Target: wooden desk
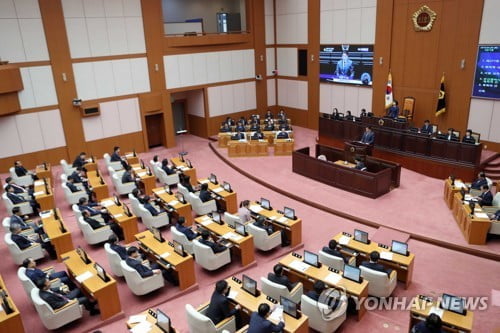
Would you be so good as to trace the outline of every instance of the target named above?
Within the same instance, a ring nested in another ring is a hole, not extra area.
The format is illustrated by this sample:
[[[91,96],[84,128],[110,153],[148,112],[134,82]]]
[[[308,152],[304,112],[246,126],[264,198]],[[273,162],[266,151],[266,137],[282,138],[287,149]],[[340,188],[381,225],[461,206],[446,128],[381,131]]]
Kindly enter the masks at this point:
[[[228,147],[228,143],[231,142],[231,136],[235,134],[235,132],[219,132],[218,135],[218,147],[222,148],[226,148]],[[269,146],[273,146],[275,143],[275,139],[276,133],[279,131],[264,131],[264,126],[261,127],[264,136],[264,140],[267,144]],[[245,132],[245,138],[250,138],[252,133],[255,131],[249,131]],[[293,131],[287,131],[287,134],[288,132],[290,138],[293,138]]]
[[[206,178],[204,179],[198,179],[198,184],[207,183],[209,190],[217,196],[221,197],[221,200],[217,200],[221,206],[221,208],[228,212],[232,214],[237,214],[238,208],[237,194],[233,189],[233,192],[228,192],[223,189],[220,181],[218,185],[212,183]]]
[[[107,271],[107,274],[110,280],[106,283],[98,276],[94,267],[94,263],[90,257],[89,258],[92,262],[86,265],[75,250],[62,254],[64,264],[65,264],[69,274],[81,288],[80,289],[86,294],[97,301],[98,303],[101,314],[101,320],[104,320],[113,316],[121,312],[121,306],[116,282],[111,275]],[[88,271],[93,275],[81,283],[76,281],[76,277]]]
[[[456,193],[453,197],[454,200],[452,206],[453,214],[458,225],[465,239],[469,244],[480,245],[486,244],[487,235],[492,223],[489,218],[485,218],[477,217],[475,214],[480,213],[484,213],[477,203],[474,214],[473,216],[469,205],[462,202],[462,197],[460,193]]]
[[[167,261],[172,267],[176,273],[179,283],[179,288],[183,290],[188,288],[196,283],[196,279],[194,265],[194,260],[192,256],[186,253],[186,257],[183,257],[174,252],[174,248],[168,244],[167,240],[162,243],[156,240],[151,232],[149,230],[136,234],[135,238],[139,243],[140,247],[152,257],[156,260],[159,265],[163,264],[157,259],[161,258]]]
[[[411,284],[414,266],[415,255],[412,253],[406,256],[390,252],[392,253],[392,260],[387,260],[380,258],[378,262],[385,266],[393,269],[397,271],[397,280],[405,283],[405,290]],[[341,245],[341,247],[345,247],[354,250],[360,254],[356,257],[356,264],[359,265],[363,261],[369,260],[369,256],[372,251],[383,252],[389,252],[389,250],[379,247],[378,243],[371,241],[370,244],[366,244],[356,241],[352,237],[347,245]],[[340,233],[333,237],[340,245],[339,241],[343,234]],[[343,253],[352,256],[351,253]],[[391,244],[383,244],[389,246]]]
[[[33,196],[40,206],[41,211],[54,209],[55,207],[53,188],[52,190],[50,179],[45,179],[47,183],[47,189],[43,180],[41,179],[34,182],[34,189]],[[48,189],[48,194],[47,192]]]
[[[153,309],[150,309],[138,314],[146,316],[146,321],[152,324],[151,329],[147,332],[150,333],[164,333],[164,331],[157,326],[156,325],[156,318],[155,318],[148,312],[151,311],[157,312]],[[131,329],[140,323],[132,323],[132,324],[127,321],[126,325],[128,329]],[[172,328],[172,333],[176,333],[178,332],[174,327],[170,327]]]
[[[50,179],[51,183],[53,182],[53,178],[51,170],[51,166],[50,163],[46,163],[46,168],[45,170],[44,164],[38,165],[37,165],[35,169],[35,173],[38,178],[38,179],[42,179],[46,178]]]
[[[472,328],[474,316],[473,312],[468,310],[465,316],[449,311],[445,310],[441,318],[443,326],[442,327],[445,332],[472,332]],[[439,308],[438,301],[427,302],[427,301],[420,299],[418,296],[414,298],[410,313],[410,326],[409,324],[410,332],[412,327],[420,321],[424,321],[429,316],[431,308],[434,307]]]
[[[292,155],[292,154],[294,150],[294,139],[275,139],[274,142],[274,155],[278,156],[285,155]]]
[[[168,205],[169,206],[174,208],[173,212],[177,218],[181,216],[185,218],[185,226],[189,226],[193,225],[194,221],[192,214],[192,208],[191,204],[187,202],[184,204],[178,201],[174,194],[168,194],[162,186],[158,188],[154,188],[153,191],[154,194],[161,199],[164,207]]]
[[[139,159],[136,154],[137,153],[131,152],[126,152],[124,156],[123,156],[129,165],[135,164],[139,164]]]
[[[97,176],[97,171],[87,171],[87,176],[89,184],[92,188],[96,196],[96,200],[99,201],[103,200],[105,198],[109,197],[109,189],[107,185],[102,178],[102,175],[101,177]],[[102,184],[101,182],[102,179]]]
[[[340,160],[338,160],[334,162],[334,164],[343,166],[349,168],[355,168],[356,166],[356,164],[350,163],[346,161]]]
[[[452,179],[448,178],[444,180],[444,199],[449,209],[452,209],[453,199],[455,194],[459,192],[464,184],[461,180],[456,179],[455,181],[455,185],[453,187],[451,184],[451,180]]]
[[[106,198],[100,202],[100,205],[106,208],[113,218],[119,225],[122,228],[125,242],[130,243],[135,240],[135,236],[138,232],[137,217],[133,213],[130,217],[126,215],[123,206],[117,206],[115,203],[113,198]]]
[[[230,140],[227,144],[228,152],[228,156],[231,157],[243,157],[247,156],[248,145],[248,141]]]
[[[241,285],[232,280],[232,278],[227,278],[226,280],[231,288],[232,291],[237,291],[237,294],[233,301],[241,306],[241,313],[249,317],[250,317],[251,313],[258,311],[258,306],[262,303],[268,303],[272,309],[274,304],[267,300],[266,295],[262,293],[257,297],[251,295],[245,291],[241,289]],[[285,324],[284,331],[291,333],[304,333],[309,332],[308,316],[304,315],[303,313],[299,319],[294,318],[283,312],[283,317]]]
[[[151,195],[152,194],[152,190],[156,187],[156,178],[152,172],[151,171],[151,175],[149,175],[147,169],[142,169],[140,165],[141,164],[132,164],[131,166],[136,178],[139,178],[143,188],[143,193],[147,195]]]
[[[70,251],[74,249],[71,234],[69,230],[62,219],[61,212],[57,209],[56,209],[59,220],[55,219],[53,211],[48,212],[47,214],[43,214],[41,220],[43,224],[43,229],[44,231],[50,239],[50,242],[54,247],[57,255],[57,259],[60,263],[62,254]],[[62,232],[60,228],[60,223],[64,226],[65,232]]]
[[[319,268],[311,266],[303,272],[298,271],[292,268],[291,264],[296,260],[301,261],[303,260],[295,257],[291,253],[281,259],[279,263],[286,268],[285,273],[290,279],[292,281],[300,281],[303,285],[305,290],[313,290],[313,286],[316,281],[321,280],[329,287],[344,289],[350,297],[354,297],[358,299],[360,306],[357,310],[357,320],[359,321],[365,314],[366,310],[362,303],[362,301],[368,297],[368,282],[365,278],[361,284],[342,277],[342,271],[337,274],[329,271],[328,266],[323,265]],[[335,283],[327,277],[336,275],[336,279],[341,279]]]
[[[4,282],[0,275],[0,290],[4,290],[8,296],[7,297],[7,301],[14,312],[10,313],[11,314],[6,314],[5,310],[0,311],[0,332],[17,333],[21,333],[25,332],[23,324],[20,313],[10,296],[11,295],[8,291]]]
[[[282,214],[275,210],[267,210],[263,209],[260,205],[252,201],[249,207],[252,212],[258,215],[261,215],[270,220],[273,225],[280,230],[284,230],[292,247],[296,246],[302,243],[302,220],[298,217],[295,221],[287,218]]]
[[[218,147],[221,148],[226,148],[229,141],[231,140],[232,132],[219,132],[218,135]]]
[[[226,224],[221,225],[215,222],[209,217],[209,216],[205,215],[200,217],[195,218],[195,223],[199,226],[206,229],[213,234],[214,234],[219,238],[224,238],[231,242],[234,246],[230,248],[232,252],[240,256],[242,266],[247,266],[255,261],[254,254],[254,248],[253,237],[252,235],[242,236],[236,233],[235,230],[230,227]],[[224,235],[233,235],[237,238],[230,238]]]
[[[182,171],[181,172],[190,177],[190,179],[191,185],[195,186],[197,183],[197,181],[196,168],[189,168],[186,163],[182,161],[179,157],[175,157],[171,159],[171,163],[178,169]]]
[[[85,163],[84,166],[87,171],[93,171],[97,170],[97,164],[93,158],[88,158]]]

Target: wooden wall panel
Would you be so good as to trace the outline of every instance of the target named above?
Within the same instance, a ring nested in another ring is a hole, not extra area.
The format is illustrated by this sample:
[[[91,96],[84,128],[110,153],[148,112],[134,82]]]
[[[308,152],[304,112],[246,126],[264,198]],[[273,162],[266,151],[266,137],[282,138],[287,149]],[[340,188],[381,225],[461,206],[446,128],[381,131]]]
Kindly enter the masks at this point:
[[[257,112],[259,111],[253,110],[245,110],[247,111],[236,112],[231,114],[227,114],[219,116],[209,118],[208,121],[208,136],[216,135],[219,131],[221,124],[227,117],[231,117],[232,119],[237,120],[242,116],[248,119],[252,114],[260,113],[262,117],[265,113],[265,111]]]
[[[306,127],[313,129],[318,129],[319,105],[319,89],[320,85],[319,76],[319,61],[320,39],[320,0],[309,0],[308,5],[308,31],[309,35],[308,39],[309,43],[307,49],[308,53],[307,57],[308,89],[308,107]],[[300,116],[296,118],[300,120]]]
[[[267,60],[266,54],[265,33],[265,7],[264,0],[256,0],[251,2],[253,7],[251,14],[252,22],[253,20],[252,28],[254,40],[255,58],[255,73],[266,77],[267,68],[266,64]],[[256,100],[257,110],[264,110],[267,106],[267,80],[256,81],[256,95],[257,101]]]
[[[59,165],[60,159],[68,159],[66,146],[57,148],[35,152],[26,154],[18,155],[0,159],[0,169],[3,172],[8,172],[8,169],[13,166],[16,160],[21,160],[26,168],[31,169],[35,168],[37,164],[38,165],[45,161],[53,165]]]
[[[189,114],[186,116],[188,117],[189,131],[190,134],[205,138],[209,137],[208,136],[207,133],[206,118],[197,116]]]
[[[309,128],[315,128],[313,127],[309,127],[309,122],[311,118],[308,116],[310,112],[311,111],[307,111],[299,109],[287,107],[283,107],[284,110],[287,116],[291,121],[292,127],[295,125],[302,127]],[[315,127],[319,126],[318,125],[318,119],[317,117],[315,118],[316,123],[317,123]],[[279,111],[280,107],[278,107]],[[318,115],[319,117],[319,112]]]
[[[0,94],[0,116],[9,114],[14,113],[20,111],[20,105],[19,101],[18,94],[17,92],[11,92],[13,93],[8,93]]]
[[[114,146],[120,146],[122,153],[134,151],[132,150],[135,149],[137,153],[146,151],[144,149],[145,146],[143,136],[143,132],[138,132],[112,137],[106,138],[98,140],[87,142],[87,149],[86,151],[87,155],[92,155],[98,159],[102,159],[104,153],[111,153]],[[71,161],[75,157],[70,156]]]

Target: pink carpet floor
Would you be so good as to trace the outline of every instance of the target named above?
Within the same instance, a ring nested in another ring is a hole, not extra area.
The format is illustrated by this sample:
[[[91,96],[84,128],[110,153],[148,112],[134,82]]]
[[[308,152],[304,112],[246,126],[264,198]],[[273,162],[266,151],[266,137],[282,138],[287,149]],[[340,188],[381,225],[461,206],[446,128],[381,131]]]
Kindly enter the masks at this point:
[[[401,178],[401,187],[376,200],[368,199],[312,181],[291,172],[291,158],[270,156],[265,158],[233,158],[230,162],[265,181],[286,191],[291,191],[335,209],[341,209],[355,216],[375,221],[383,225],[409,233],[417,233],[466,246],[453,218],[442,198],[442,182],[404,169]],[[411,297],[420,293],[437,296],[444,292],[460,295],[490,296],[493,289],[500,289],[500,266],[498,262],[458,252],[410,239],[409,244],[410,250],[416,255],[413,282],[407,291],[399,283],[393,295]],[[184,147],[197,170],[198,177],[205,177],[211,172],[217,174],[220,180],[229,181],[238,195],[238,200],[268,198],[275,208],[286,206],[295,208],[296,214],[303,219],[303,237],[304,249],[318,251],[334,234],[359,228],[379,237],[388,237],[382,228],[377,230],[309,206],[289,198],[247,178],[219,159],[208,146],[208,140],[188,135],[183,140]],[[188,332],[184,307],[187,303],[198,305],[209,300],[215,281],[243,271],[238,261],[223,269],[211,274],[196,266],[197,288],[185,294],[180,293],[179,289],[168,284],[163,290],[144,297],[137,297],[130,292],[123,279],[117,278],[123,315],[103,323],[98,318],[87,316],[71,325],[64,327],[60,332],[91,332],[97,328],[104,332],[126,332],[125,319],[150,307],[159,307],[170,315],[176,328],[181,332]],[[27,297],[16,275],[17,267],[12,260],[5,244],[0,242],[0,257],[5,258],[0,272],[16,304],[21,312],[26,331],[39,332],[45,331],[34,308]],[[346,332],[393,332],[408,331],[409,311],[374,310],[368,312],[359,323],[350,316],[339,331]],[[66,203],[58,181],[61,171],[59,167],[54,167],[56,201],[72,234],[74,244],[83,246],[93,258],[109,270],[109,266],[102,246],[90,246],[85,243],[70,208]],[[500,327],[500,308],[490,305],[486,311],[475,311],[474,332],[492,332]],[[244,273],[257,279],[269,272],[280,256],[285,255],[289,248],[280,249],[270,254],[256,254],[257,264],[246,269]],[[295,127],[297,142],[296,148],[314,145],[316,132]],[[169,158],[175,156],[180,149],[156,148],[140,156],[147,162],[155,154]],[[497,241],[492,241],[479,249],[498,253],[500,247]],[[38,263],[42,267],[53,264],[57,269],[63,269],[63,265],[47,259]],[[170,238],[168,227],[163,233],[166,238]],[[7,213],[3,207],[0,213],[1,218]],[[104,170],[103,164],[100,160],[100,169]],[[106,183],[111,184],[107,176]],[[141,223],[139,229],[144,229]]]

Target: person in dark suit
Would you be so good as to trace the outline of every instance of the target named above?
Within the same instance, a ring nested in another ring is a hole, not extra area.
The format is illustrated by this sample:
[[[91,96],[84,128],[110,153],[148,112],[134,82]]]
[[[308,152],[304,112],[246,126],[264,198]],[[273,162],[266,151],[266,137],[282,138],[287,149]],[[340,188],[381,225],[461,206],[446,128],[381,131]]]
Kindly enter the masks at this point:
[[[344,118],[345,120],[352,121],[353,119],[353,117],[350,110],[347,110],[345,115]]]
[[[239,121],[236,127],[236,131],[239,132],[245,132],[245,128],[244,124],[240,121]]]
[[[399,110],[398,101],[396,100],[394,100],[392,106],[388,109],[387,113],[387,117],[392,118],[394,119],[398,117],[400,109]]]
[[[31,229],[38,233],[43,233],[43,229],[40,226],[38,222],[33,221],[24,219],[21,213],[20,207],[16,206],[12,208],[12,214],[10,217],[10,224],[14,223],[19,224],[22,230],[26,230]]]
[[[328,305],[330,309],[335,310],[340,304],[341,299],[346,296],[341,297],[340,293],[333,292],[328,294],[323,297],[321,297],[323,293],[326,289],[326,286],[324,282],[318,279],[313,286],[313,290],[306,292],[306,296],[313,300],[317,302]]]
[[[491,218],[491,219],[496,221],[500,221],[500,209],[496,211]]]
[[[83,190],[84,189],[80,189],[76,184],[75,186],[75,182],[74,178],[69,178],[68,176],[67,180],[66,185],[70,190],[73,193]]]
[[[261,303],[258,308],[258,311],[252,313],[250,318],[249,327],[247,333],[263,333],[282,332],[285,325],[283,317],[280,318],[278,325],[274,324],[266,318],[271,312],[270,306],[266,303]]]
[[[78,303],[84,306],[91,316],[95,315],[100,314],[99,310],[95,308],[95,303],[90,302],[89,299],[82,295],[81,291],[76,288],[71,291],[67,294],[60,293],[50,289],[50,281],[45,278],[37,280],[36,285],[39,289],[39,295],[44,301],[48,303],[53,310],[57,310],[67,304],[71,299],[77,299]]]
[[[433,129],[432,125],[431,125],[429,120],[425,120],[424,123],[424,124],[420,130],[421,133],[431,135],[433,133]]]
[[[78,203],[78,207],[81,212],[85,211],[89,211],[90,216],[100,217],[107,223],[112,220],[112,218],[106,208],[98,206],[97,203],[89,203],[89,201],[85,198],[80,198]]]
[[[481,207],[486,206],[492,206],[493,196],[490,190],[488,185],[483,185],[481,189],[482,191],[478,198],[479,200],[479,204]]]
[[[245,138],[245,133],[243,131],[239,130],[237,130],[237,133],[232,136],[231,135],[231,140],[244,140]]]
[[[273,268],[273,273],[268,273],[268,280],[275,283],[280,284],[287,287],[288,290],[290,291],[295,287],[297,283],[293,283],[289,280],[287,276],[283,274],[283,266],[280,264],[276,264]]]
[[[258,122],[252,122],[250,125],[249,130],[252,131],[260,131],[260,126]]]
[[[472,135],[472,130],[468,129],[466,132],[465,136],[463,137],[462,142],[471,144],[475,144],[476,143],[475,139]]]
[[[274,125],[274,121],[271,119],[266,119],[265,125],[264,127],[264,131],[274,131],[275,127]]]
[[[264,139],[264,136],[260,128],[260,127],[257,126],[255,132],[252,134],[251,139],[252,140],[260,140]]]
[[[276,117],[280,122],[280,123],[282,122],[286,122],[287,118],[286,114],[285,113],[284,109],[280,109]]]
[[[55,250],[51,243],[48,240],[47,242],[41,241],[38,235],[32,234],[28,236],[21,234],[22,230],[19,224],[11,223],[9,230],[11,233],[11,238],[14,243],[19,247],[19,249],[23,250],[31,246],[36,243],[39,243],[43,249],[47,251],[52,259],[56,259],[57,255]]]
[[[30,174],[33,180],[38,180],[38,177],[32,172],[28,170],[23,166],[21,161],[17,160],[14,163],[14,170],[16,174],[18,177],[22,177]]]
[[[386,268],[382,265],[378,263],[380,256],[379,252],[373,250],[370,254],[370,261],[363,261],[360,265],[369,268],[376,271],[385,272],[389,275],[391,274],[392,270],[393,269],[387,268]]]
[[[190,176],[186,175],[185,174],[183,178],[182,176],[181,182],[180,182],[182,186],[184,186],[188,191],[193,193],[195,192],[195,188],[191,185],[190,178]]]
[[[96,215],[94,218],[89,215],[91,214],[87,211],[85,209],[82,213],[83,220],[89,224],[93,230],[94,230],[107,226],[109,226],[114,233],[121,239],[123,239],[124,238],[123,231],[119,225],[111,220],[106,221],[103,219],[104,220],[99,220]]]
[[[284,128],[281,128],[280,133],[279,131],[276,137],[278,139],[288,139],[289,137],[288,133],[286,132]]]
[[[481,189],[483,185],[487,185],[488,184],[487,181],[486,176],[484,172],[479,172],[478,177],[478,179],[471,183],[471,189],[481,190],[479,189]]]
[[[175,285],[178,285],[178,282],[171,272],[171,265],[167,263],[166,268],[161,267],[156,263],[150,263],[146,260],[143,260],[141,256],[137,247],[132,246],[127,249],[127,256],[126,262],[128,266],[135,269],[139,274],[143,278],[159,274],[162,274],[163,278],[168,281]],[[144,264],[149,263],[149,267]]]
[[[200,187],[199,197],[202,202],[207,202],[211,200],[213,200],[211,193],[208,189],[208,185],[207,183],[203,183]]]
[[[451,141],[458,141],[458,137],[453,133],[454,131],[454,129],[449,127],[448,132],[445,137],[446,140]]]
[[[231,128],[230,127],[227,123],[223,123],[221,127],[220,128],[219,132],[224,133],[226,133],[231,132]]]
[[[127,248],[119,244],[119,241],[115,234],[113,234],[109,236],[108,241],[109,244],[111,249],[117,253],[120,256],[121,260],[126,260],[128,256],[127,253]]]
[[[322,251],[330,255],[342,258],[344,262],[344,263],[348,263],[348,258],[344,257],[342,253],[337,249],[337,242],[333,239],[329,241],[328,247],[326,247],[326,246],[322,248]]]
[[[362,108],[360,112],[360,117],[367,117],[367,112],[365,108]]]
[[[163,214],[167,213],[166,212],[165,210],[154,205],[152,199],[147,195],[145,195],[143,199],[143,202],[144,208],[150,212],[152,216],[157,216]]]
[[[110,161],[113,162],[120,162],[122,161],[122,157],[120,155],[120,148],[119,146],[115,146],[113,149],[113,152],[110,157]]]
[[[262,229],[266,230],[267,234],[269,235],[275,232],[272,224],[266,224],[264,216],[260,215],[253,224],[255,226]]]
[[[58,279],[72,289],[75,288],[74,284],[69,278],[69,277],[65,271],[54,272],[50,274],[36,267],[36,261],[32,258],[27,258],[23,261],[22,266],[26,268],[25,274],[29,278],[35,283],[40,279],[46,279],[53,280]]]
[[[180,216],[177,221],[177,223],[175,226],[177,230],[185,235],[188,239],[190,241],[198,237],[200,235],[199,234],[195,232],[189,227],[184,226],[185,220],[186,219],[182,216]]]
[[[67,178],[72,178],[74,181],[74,183],[83,183],[84,181],[84,179],[82,177],[82,169],[81,167],[77,167]]]
[[[17,184],[14,181],[12,177],[7,177],[5,180],[6,184],[9,185],[14,188],[14,193],[17,194],[28,195],[32,195],[33,193],[32,189],[31,191],[25,187]]]
[[[37,215],[40,208],[40,206],[36,200],[34,199],[27,199],[20,194],[18,194],[14,193],[14,187],[10,185],[7,185],[5,189],[7,193],[7,197],[14,205],[26,202],[30,202],[29,203],[32,208],[34,213]]]
[[[216,282],[215,289],[213,293],[207,310],[205,314],[212,322],[216,325],[225,319],[235,315],[237,322],[237,327],[240,326],[238,322],[238,316],[240,308],[241,308],[239,304],[237,305],[231,310],[229,304],[229,300],[227,296],[229,293],[230,288],[228,284],[225,280],[221,280]]]
[[[365,133],[363,135],[360,142],[370,145],[374,143],[374,134],[371,128],[371,126],[367,126],[365,129]]]
[[[247,121],[244,116],[241,116],[238,122],[242,124],[244,126],[248,125],[247,124]]]
[[[129,183],[131,182],[135,182],[135,179],[132,174],[132,170],[131,166],[127,165],[126,169],[125,167],[125,172],[123,173],[122,178],[121,180],[123,184]]]
[[[83,167],[87,162],[86,158],[86,154],[85,152],[81,152],[75,159],[73,162],[72,167],[76,168],[77,167]]]
[[[352,60],[349,59],[348,52],[343,50],[341,58],[337,63],[335,71],[335,75],[337,78],[344,79],[353,79],[354,77],[354,68]]]
[[[274,117],[274,116],[270,110],[267,110],[264,118],[267,119],[273,119]]]
[[[411,330],[411,333],[441,333],[443,332],[441,328],[442,326],[442,321],[440,317],[436,314],[435,313],[431,313],[426,319],[425,321],[421,321],[413,326]]]
[[[355,160],[356,164],[355,169],[363,171],[367,171],[367,168],[363,161],[361,159],[357,159]]]
[[[223,252],[223,251],[227,250],[227,247],[223,245],[217,243],[212,240],[208,231],[204,229],[201,233],[201,238],[200,243],[205,245],[211,248],[214,254],[217,253]]]
[[[168,161],[168,159],[163,159],[162,162],[161,168],[164,170],[167,175],[171,175],[176,173],[174,172],[176,172],[174,168],[169,166]]]
[[[230,117],[227,117],[225,123],[226,123],[230,126],[234,126],[235,125],[235,121]]]
[[[336,120],[340,120],[341,118],[340,114],[338,110],[338,108],[333,108],[331,116],[332,119]]]

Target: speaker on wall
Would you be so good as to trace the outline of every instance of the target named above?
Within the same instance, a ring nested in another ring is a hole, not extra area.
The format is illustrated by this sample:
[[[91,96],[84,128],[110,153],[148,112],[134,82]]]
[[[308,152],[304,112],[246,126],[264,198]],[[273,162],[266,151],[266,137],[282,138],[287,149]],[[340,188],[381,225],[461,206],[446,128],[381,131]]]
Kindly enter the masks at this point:
[[[81,112],[83,117],[96,116],[100,114],[100,110],[98,105],[93,105],[95,106],[82,106],[81,108]]]

